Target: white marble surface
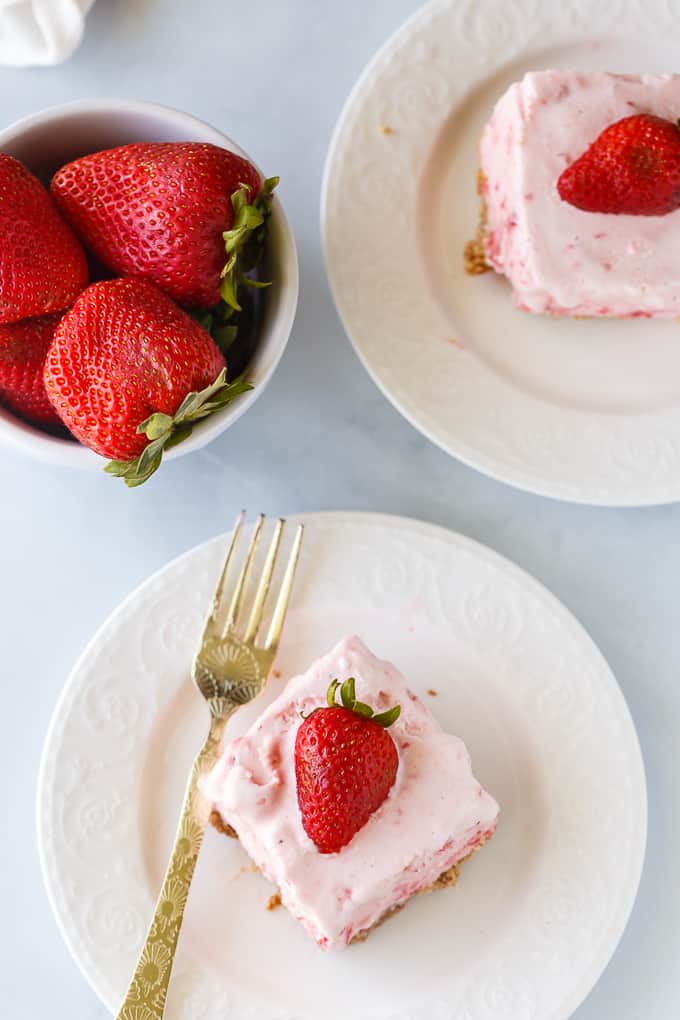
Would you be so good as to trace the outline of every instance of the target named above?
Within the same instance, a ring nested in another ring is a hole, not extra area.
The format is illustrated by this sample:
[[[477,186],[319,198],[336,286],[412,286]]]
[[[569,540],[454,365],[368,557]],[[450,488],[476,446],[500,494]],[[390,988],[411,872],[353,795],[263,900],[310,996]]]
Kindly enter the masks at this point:
[[[680,851],[680,716],[678,599],[680,506],[624,512],[564,505],[516,492],[465,468],[430,445],[393,411],[364,373],[336,318],[325,279],[319,238],[318,199],[323,158],[336,116],[355,78],[378,45],[418,4],[413,0],[347,0],[336,4],[299,0],[266,0],[254,9],[233,0],[98,0],[82,48],[67,65],[49,70],[0,71],[0,124],[48,105],[95,94],[148,98],[184,108],[224,129],[283,180],[281,192],[297,233],[302,275],[301,304],[291,345],[267,393],[244,418],[206,450],[166,465],[150,485],[132,492],[105,476],[48,469],[3,449],[0,539],[4,720],[0,767],[6,815],[0,867],[0,1015],[13,1019],[102,1020],[106,1015],[62,944],[43,891],[35,846],[34,795],[40,750],[51,710],[68,670],[92,632],[131,588],[174,555],[228,526],[240,505],[270,513],[320,509],[373,509],[417,516],[460,530],[517,561],[552,589],[589,629],[619,677],[639,730],[648,770],[651,822],[647,862],[633,919],[609,968],[576,1017],[580,1020],[677,1020],[680,997],[680,901],[676,866]]]

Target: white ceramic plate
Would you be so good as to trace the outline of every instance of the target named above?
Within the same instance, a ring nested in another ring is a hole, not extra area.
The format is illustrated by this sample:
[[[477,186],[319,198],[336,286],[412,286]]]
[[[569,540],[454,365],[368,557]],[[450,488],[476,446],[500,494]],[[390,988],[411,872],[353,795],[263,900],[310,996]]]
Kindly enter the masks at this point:
[[[646,791],[639,745],[624,699],[602,656],[572,616],[536,582],[504,559],[463,537],[423,523],[373,514],[310,515],[296,587],[271,693],[344,634],[357,631],[379,655],[395,660],[445,727],[466,739],[479,778],[502,803],[502,816],[495,839],[466,866],[457,888],[418,899],[358,947],[324,955],[285,910],[264,910],[272,887],[249,867],[240,845],[209,831],[192,888],[166,1017],[199,1020],[346,1020],[564,1020],[596,982],[622,934],[634,900],[643,861],[646,831]],[[65,940],[95,990],[113,1011],[126,988],[161,883],[188,767],[206,729],[204,707],[188,680],[190,664],[225,546],[224,537],[194,549],[162,570],[131,595],[105,624],[80,658],[57,705],[44,752],[38,796],[39,845],[48,893]],[[241,729],[253,714],[252,706],[237,721]]]
[[[651,321],[555,320],[514,310],[508,282],[494,274],[468,278],[463,271],[462,247],[475,234],[479,205],[475,190],[478,138],[497,97],[528,70],[550,67],[656,72],[676,70],[680,31],[677,6],[664,0],[632,0],[598,5],[586,0],[542,4],[535,0],[435,0],[404,25],[376,55],[355,86],[337,125],[326,165],[322,217],[327,267],[339,312],[361,360],[381,390],[413,425],[445,450],[487,474],[527,490],[572,501],[609,505],[644,505],[680,500],[680,327],[677,322]]]

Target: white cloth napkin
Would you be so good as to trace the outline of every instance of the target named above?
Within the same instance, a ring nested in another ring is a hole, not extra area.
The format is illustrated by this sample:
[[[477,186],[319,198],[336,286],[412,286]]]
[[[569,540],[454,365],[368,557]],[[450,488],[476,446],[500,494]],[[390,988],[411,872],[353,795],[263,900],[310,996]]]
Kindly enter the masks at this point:
[[[0,0],[0,65],[17,66],[57,64],[69,57],[79,45],[83,36],[85,16],[95,0]]]

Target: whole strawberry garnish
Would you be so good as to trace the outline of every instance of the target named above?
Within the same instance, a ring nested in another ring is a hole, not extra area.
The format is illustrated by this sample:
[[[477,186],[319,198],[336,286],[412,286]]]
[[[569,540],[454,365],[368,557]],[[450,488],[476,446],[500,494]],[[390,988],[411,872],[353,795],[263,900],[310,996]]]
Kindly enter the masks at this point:
[[[5,153],[0,153],[0,323],[7,323],[63,310],[69,306],[88,283],[86,257],[77,239],[61,216],[48,192],[34,175],[21,163]]]
[[[263,183],[257,168],[240,156],[211,144],[191,142],[134,143],[82,157],[57,171],[50,189],[62,211],[91,250],[116,274],[141,276],[153,282],[183,306],[208,309],[224,299],[231,307],[238,308],[237,287],[243,273],[251,269],[261,228],[266,218],[276,178]]]
[[[113,460],[105,470],[124,479],[129,486],[141,485],[159,466],[164,449],[186,439],[195,423],[220,408],[251,387],[241,379],[227,384],[225,359],[207,332],[152,283],[138,279],[118,279],[96,283],[87,288],[60,322],[47,355],[44,383],[49,397],[64,423],[84,445]]]
[[[47,316],[24,320],[20,322],[0,326],[0,403],[28,421],[36,424],[48,426],[60,426],[61,422],[45,391],[43,372],[47,352],[62,314],[56,313]]]
[[[667,214],[680,207],[680,130],[678,124],[650,114],[637,114],[622,119],[608,126],[580,157],[563,171],[557,182],[558,193],[563,200],[584,211],[604,213],[654,216]]]
[[[327,694],[328,706],[314,710],[302,723],[297,733],[295,747],[295,767],[298,802],[305,831],[323,854],[341,850],[365,824],[386,798],[394,782],[398,766],[397,748],[387,729],[400,715],[399,705],[375,716],[370,706],[355,700],[355,678],[349,678],[341,686],[342,707],[334,702],[339,680],[332,681]]]

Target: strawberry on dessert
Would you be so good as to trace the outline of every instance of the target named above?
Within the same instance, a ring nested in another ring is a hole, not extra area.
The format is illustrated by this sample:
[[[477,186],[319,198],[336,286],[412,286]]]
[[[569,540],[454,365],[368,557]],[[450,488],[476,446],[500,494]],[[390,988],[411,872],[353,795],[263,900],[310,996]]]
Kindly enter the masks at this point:
[[[303,828],[322,854],[340,851],[365,824],[386,798],[395,780],[398,767],[398,752],[387,729],[400,715],[400,705],[376,715],[371,707],[355,699],[355,678],[349,677],[341,686],[342,705],[335,704],[336,692],[341,683],[335,678],[329,686],[326,706],[313,710],[298,729],[295,746],[295,770],[298,800]]]
[[[203,792],[213,804],[217,826],[234,831],[254,863],[280,890],[281,900],[322,948],[341,947],[360,938],[414,895],[456,882],[457,866],[494,834],[499,806],[474,778],[468,753],[461,739],[444,732],[393,665],[375,657],[357,637],[349,637],[292,681],[243,736],[227,743],[215,767],[201,782]],[[336,702],[339,687],[342,704]]]
[[[61,421],[47,395],[43,379],[43,373],[46,356],[62,313],[57,313],[46,316],[24,320],[20,322],[0,326],[0,406],[4,406],[20,417],[32,423],[52,428],[61,426]]]
[[[680,316],[680,186],[680,75],[633,75],[553,70],[529,73],[499,98],[480,142],[480,188],[483,206],[479,240],[468,250],[469,271],[479,271],[485,263],[511,281],[516,305],[527,312],[574,316],[627,317]]]
[[[57,204],[89,249],[115,274],[146,277],[183,306],[208,309],[222,301],[238,310],[237,288],[253,265],[252,248],[256,252],[262,239],[257,235],[268,213],[276,178],[263,182],[257,169],[243,157],[212,144],[193,142],[134,143],[82,157],[58,170],[50,187]]]
[[[0,325],[67,309],[88,283],[88,272],[85,254],[73,232],[61,216],[48,192],[34,175],[21,163],[7,154],[0,152]]]
[[[680,208],[680,130],[678,123],[648,114],[634,114],[608,126],[579,158],[562,172],[557,183],[558,193],[563,200],[584,211],[617,214],[663,216]]]
[[[98,454],[113,459],[105,470],[124,478],[129,487],[141,484],[158,468],[164,450],[188,437],[194,424],[224,406],[251,386],[240,379],[226,383],[226,360],[207,332],[155,285],[140,279],[117,279],[88,286],[59,324],[47,354],[44,373],[45,389],[60,418],[75,437]]]

